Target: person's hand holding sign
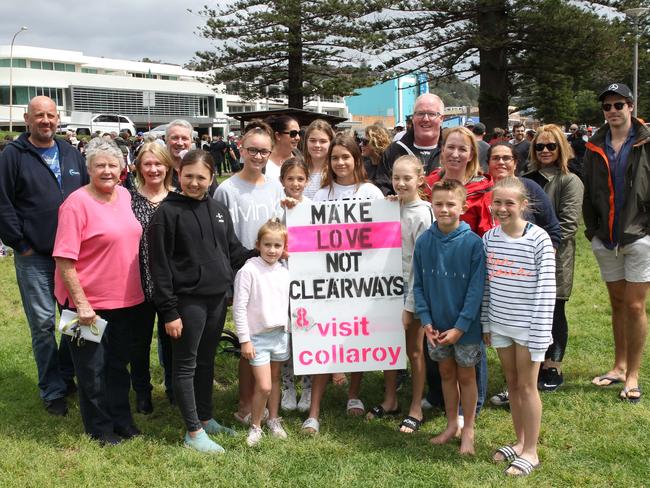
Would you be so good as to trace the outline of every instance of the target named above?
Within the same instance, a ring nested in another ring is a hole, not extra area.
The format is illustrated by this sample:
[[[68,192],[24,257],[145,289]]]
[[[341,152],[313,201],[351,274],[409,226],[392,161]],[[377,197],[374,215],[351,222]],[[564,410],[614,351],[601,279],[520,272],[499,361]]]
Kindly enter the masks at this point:
[[[256,355],[254,347],[251,341],[240,344],[242,345],[241,346],[241,357],[248,360],[254,359],[255,355]]]

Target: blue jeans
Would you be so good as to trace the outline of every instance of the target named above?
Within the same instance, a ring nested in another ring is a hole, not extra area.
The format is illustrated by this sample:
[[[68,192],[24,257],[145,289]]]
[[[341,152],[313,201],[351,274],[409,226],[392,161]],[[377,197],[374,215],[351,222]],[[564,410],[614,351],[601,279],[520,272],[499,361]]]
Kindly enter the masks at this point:
[[[54,280],[55,264],[52,257],[35,254],[28,256],[22,256],[15,252],[15,261],[16,277],[25,313],[32,337],[32,348],[38,372],[38,383],[41,398],[46,401],[64,397],[66,393],[66,381],[71,382],[74,375],[68,349],[64,343],[58,349],[54,331],[55,327],[56,305],[54,297]]]

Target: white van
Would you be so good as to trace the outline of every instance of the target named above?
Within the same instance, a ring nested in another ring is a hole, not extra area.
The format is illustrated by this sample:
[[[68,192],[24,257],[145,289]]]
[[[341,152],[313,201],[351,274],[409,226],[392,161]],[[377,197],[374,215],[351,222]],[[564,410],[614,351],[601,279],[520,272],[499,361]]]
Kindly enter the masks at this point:
[[[131,136],[135,135],[136,131],[134,123],[128,117],[123,115],[101,114],[93,114],[82,112],[73,112],[69,123],[60,124],[58,132],[64,133],[67,131],[72,131],[79,135],[89,135],[97,131],[104,133],[114,132],[119,133],[125,131],[129,132]]]

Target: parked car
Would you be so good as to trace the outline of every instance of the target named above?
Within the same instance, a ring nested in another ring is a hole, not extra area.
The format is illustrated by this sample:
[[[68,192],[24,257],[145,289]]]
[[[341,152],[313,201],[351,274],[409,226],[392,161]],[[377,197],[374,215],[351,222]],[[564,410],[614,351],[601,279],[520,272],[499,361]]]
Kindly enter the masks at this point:
[[[60,124],[57,132],[64,133],[70,130],[74,132],[78,135],[89,135],[97,131],[104,133],[114,132],[119,133],[125,131],[129,132],[130,136],[134,135],[136,131],[134,123],[128,117],[123,115],[103,114],[93,114],[82,112],[73,112],[69,123]]]

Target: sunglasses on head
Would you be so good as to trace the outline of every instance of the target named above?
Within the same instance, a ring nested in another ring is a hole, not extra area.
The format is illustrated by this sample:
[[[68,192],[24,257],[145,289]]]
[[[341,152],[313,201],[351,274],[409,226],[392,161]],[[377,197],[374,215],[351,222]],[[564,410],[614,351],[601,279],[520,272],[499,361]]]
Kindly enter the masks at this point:
[[[283,134],[286,134],[290,136],[290,138],[294,138],[298,136],[300,133],[300,131],[298,130],[291,130],[289,131],[282,131]]]
[[[536,143],[535,146],[535,150],[539,152],[543,151],[546,147],[547,150],[552,151],[556,150],[558,146],[557,143],[545,143],[547,144],[540,143]]]
[[[617,110],[621,110],[625,107],[626,103],[627,102],[617,102],[613,103],[603,103],[602,106],[602,110],[606,112],[610,111],[613,107]]]

